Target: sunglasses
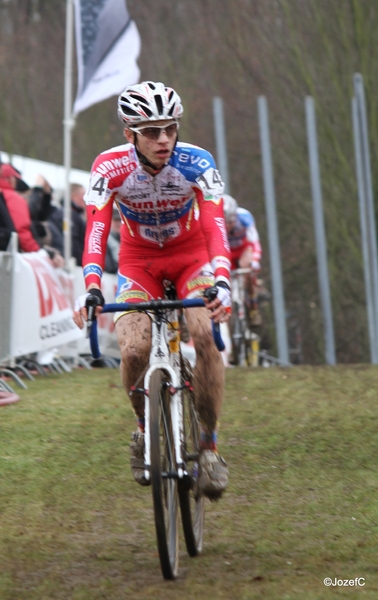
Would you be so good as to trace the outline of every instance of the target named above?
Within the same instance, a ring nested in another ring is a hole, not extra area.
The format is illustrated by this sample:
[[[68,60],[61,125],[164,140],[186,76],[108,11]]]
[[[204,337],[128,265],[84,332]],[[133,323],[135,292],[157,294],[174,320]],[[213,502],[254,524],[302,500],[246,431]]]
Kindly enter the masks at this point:
[[[157,141],[159,138],[161,133],[164,132],[168,138],[172,138],[177,134],[179,127],[179,122],[176,121],[172,123],[167,125],[153,126],[133,127],[129,127],[130,130],[151,140]]]

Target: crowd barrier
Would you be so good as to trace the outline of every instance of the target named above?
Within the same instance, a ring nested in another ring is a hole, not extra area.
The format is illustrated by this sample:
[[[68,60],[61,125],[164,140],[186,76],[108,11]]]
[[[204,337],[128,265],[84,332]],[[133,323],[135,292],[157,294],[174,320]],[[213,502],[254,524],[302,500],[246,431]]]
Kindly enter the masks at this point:
[[[72,318],[75,298],[85,292],[82,269],[78,267],[73,268],[71,273],[53,267],[47,256],[42,252],[21,254],[15,250],[16,244],[12,243],[10,251],[0,253],[0,365],[14,366],[18,358],[34,354],[41,356],[47,352],[54,352],[62,358],[73,358],[90,353],[89,343],[85,336],[85,330],[79,330],[75,325]],[[112,315],[102,315],[99,319],[99,339],[103,353],[118,358],[119,352],[114,330]],[[105,274],[103,280],[103,292],[107,302],[113,302],[116,288],[116,275]]]

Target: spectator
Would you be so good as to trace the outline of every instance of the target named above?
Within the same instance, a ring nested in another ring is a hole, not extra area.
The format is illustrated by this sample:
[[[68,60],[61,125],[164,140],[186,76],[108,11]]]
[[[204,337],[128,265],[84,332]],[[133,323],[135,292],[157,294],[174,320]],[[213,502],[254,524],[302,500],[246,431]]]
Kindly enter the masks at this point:
[[[111,225],[110,233],[107,242],[107,248],[105,264],[105,272],[116,274],[118,271],[119,253],[120,243],[121,219],[120,214],[117,208],[113,208],[112,218]]]
[[[0,168],[0,191],[2,192],[8,212],[13,223],[14,229],[18,235],[20,249],[25,252],[37,252],[41,247],[33,236],[31,228],[31,221],[27,202],[23,196],[18,193],[28,190],[27,184],[21,179],[20,174],[11,164],[2,164]]]
[[[0,251],[4,251],[7,249],[12,231],[14,231],[13,223],[10,217],[8,209],[7,209],[4,197],[0,191]],[[0,169],[2,164],[1,155],[0,156]]]
[[[82,266],[82,256],[84,248],[85,231],[86,227],[85,216],[85,209],[86,205],[84,200],[85,188],[80,184],[76,183],[72,183],[70,187],[71,207],[71,254],[76,260],[77,266]],[[48,218],[48,223],[56,226],[59,231],[63,232],[63,225],[64,213],[63,208],[53,207],[53,205]]]
[[[1,164],[0,169],[0,191],[4,199],[4,204],[8,212],[13,227],[13,231],[17,231],[20,250],[24,252],[37,252],[42,248],[42,244],[37,241],[33,235],[31,221],[28,204],[25,198],[20,193],[28,190],[29,186],[22,180],[19,171],[9,164]],[[61,255],[53,249],[45,248],[48,254],[53,261],[54,266],[58,267],[63,265],[63,260]]]
[[[37,175],[36,182],[30,193],[29,200],[29,209],[32,221],[32,229],[34,236],[40,243],[49,245],[56,249],[63,255],[64,249],[63,231],[50,219],[56,210],[60,210],[51,204],[53,190],[50,184],[42,175]]]
[[[12,232],[15,231],[13,223],[6,205],[4,196],[0,191],[0,251],[4,251],[7,250],[11,235]]]

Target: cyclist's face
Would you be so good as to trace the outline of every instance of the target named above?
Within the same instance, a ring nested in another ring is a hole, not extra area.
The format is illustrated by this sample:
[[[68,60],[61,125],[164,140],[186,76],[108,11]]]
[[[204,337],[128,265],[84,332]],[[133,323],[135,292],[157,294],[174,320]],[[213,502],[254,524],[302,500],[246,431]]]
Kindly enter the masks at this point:
[[[137,148],[150,162],[160,168],[164,166],[169,160],[176,142],[177,132],[168,130],[168,134],[163,128],[160,132],[159,137],[155,139],[143,134],[143,127],[151,126],[149,127],[166,125],[172,127],[172,120],[160,120],[158,121],[141,123],[137,126],[140,127],[141,134],[136,134],[129,129],[125,129],[125,136],[130,143],[134,143],[134,136],[135,134]]]
[[[232,217],[230,217],[226,218],[226,225],[227,233],[231,233],[233,230],[235,226],[236,222],[236,217],[234,216]]]

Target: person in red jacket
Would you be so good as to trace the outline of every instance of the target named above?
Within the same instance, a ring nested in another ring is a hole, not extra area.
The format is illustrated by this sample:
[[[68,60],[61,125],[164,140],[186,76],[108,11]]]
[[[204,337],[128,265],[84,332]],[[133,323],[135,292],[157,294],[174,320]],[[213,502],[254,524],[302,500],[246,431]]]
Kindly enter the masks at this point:
[[[28,205],[26,199],[18,192],[27,190],[29,186],[22,180],[18,171],[11,164],[2,164],[0,167],[0,191],[3,195],[7,209],[12,220],[14,228],[18,235],[20,249],[24,252],[35,252],[40,250],[40,246],[33,236],[31,229],[31,222]]]
[[[5,206],[13,224],[14,230],[18,235],[19,249],[24,252],[38,252],[42,248],[33,235],[31,225],[32,224],[28,204],[26,200],[20,193],[28,190],[29,186],[23,181],[19,172],[12,165],[0,163],[0,192],[4,198]],[[45,246],[43,248],[51,260],[54,267],[64,267],[64,259],[56,249]]]

